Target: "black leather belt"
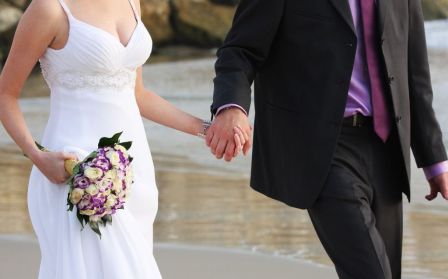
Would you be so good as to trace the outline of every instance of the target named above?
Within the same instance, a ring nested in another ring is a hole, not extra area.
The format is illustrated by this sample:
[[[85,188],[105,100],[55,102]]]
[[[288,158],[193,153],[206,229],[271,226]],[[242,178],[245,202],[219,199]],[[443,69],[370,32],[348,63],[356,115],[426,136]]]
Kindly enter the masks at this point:
[[[343,120],[343,126],[354,127],[371,127],[373,124],[373,118],[369,116],[370,117],[365,116],[361,114],[356,114],[354,115],[349,117],[345,117]]]

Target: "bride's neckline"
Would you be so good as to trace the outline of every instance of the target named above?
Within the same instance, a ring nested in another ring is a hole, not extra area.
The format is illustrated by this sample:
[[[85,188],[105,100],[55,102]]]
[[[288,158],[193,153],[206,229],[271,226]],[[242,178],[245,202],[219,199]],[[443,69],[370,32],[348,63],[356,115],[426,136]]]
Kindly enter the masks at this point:
[[[120,39],[120,38],[107,31],[102,28],[98,27],[94,25],[78,19],[72,15],[71,14],[72,19],[76,22],[83,25],[96,31],[104,34],[110,37],[123,48],[128,48],[133,39],[140,24],[141,24],[141,20],[137,18],[135,26],[131,34],[126,43],[123,43]]]
[[[114,42],[119,44],[123,49],[125,49],[129,46],[133,39],[136,32],[141,24],[141,21],[135,9],[133,2],[132,1],[134,0],[128,0],[129,3],[133,13],[135,21],[135,26],[131,34],[126,43],[122,42],[119,36],[118,37],[102,28],[96,26],[87,22],[80,20],[72,14],[71,10],[65,2],[64,0],[58,0],[61,4],[69,19],[69,24],[71,25],[72,21],[71,20],[75,22],[90,28],[91,29],[96,31],[99,33],[105,34],[113,39]],[[70,27],[71,30],[71,26]]]

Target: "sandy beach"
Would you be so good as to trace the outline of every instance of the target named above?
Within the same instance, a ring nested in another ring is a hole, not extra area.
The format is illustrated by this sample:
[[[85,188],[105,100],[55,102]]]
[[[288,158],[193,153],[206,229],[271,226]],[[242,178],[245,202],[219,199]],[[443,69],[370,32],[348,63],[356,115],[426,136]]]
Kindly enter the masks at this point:
[[[251,278],[264,279],[281,278],[285,279],[308,278],[323,278],[327,279],[338,278],[332,269],[325,267],[318,267],[312,264],[288,259],[228,249],[201,247],[184,245],[162,244],[155,244],[155,255],[164,279],[190,278],[199,279],[208,279]],[[36,278],[39,266],[40,255],[36,240],[26,236],[0,236],[0,269],[2,273],[2,278],[19,279]]]

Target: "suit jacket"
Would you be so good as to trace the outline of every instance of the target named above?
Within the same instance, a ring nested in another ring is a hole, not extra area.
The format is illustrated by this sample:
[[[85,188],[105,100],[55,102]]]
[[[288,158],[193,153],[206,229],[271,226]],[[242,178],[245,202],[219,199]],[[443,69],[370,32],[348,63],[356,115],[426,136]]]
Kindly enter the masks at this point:
[[[261,193],[295,207],[309,208],[318,197],[328,174],[341,126],[356,52],[357,40],[348,0],[241,0],[234,19],[233,25],[217,55],[215,85],[212,112],[223,105],[231,103],[237,104],[249,111],[251,100],[251,85],[254,81],[255,117],[251,186]],[[421,0],[378,0],[378,45],[383,61],[384,78],[393,117],[392,121],[398,132],[406,172],[403,170],[405,185],[403,191],[409,196],[410,160],[411,146],[419,167],[428,166],[447,159],[440,128],[432,107],[432,94],[421,4]]]

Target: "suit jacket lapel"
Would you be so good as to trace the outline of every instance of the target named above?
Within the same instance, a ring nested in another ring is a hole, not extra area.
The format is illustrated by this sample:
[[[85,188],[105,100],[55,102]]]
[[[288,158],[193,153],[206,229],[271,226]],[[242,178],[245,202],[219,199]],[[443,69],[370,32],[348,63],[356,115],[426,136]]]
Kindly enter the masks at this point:
[[[379,34],[380,36],[383,34],[384,30],[385,22],[388,14],[389,8],[389,4],[391,0],[376,0],[378,6],[378,10],[379,30]]]
[[[353,18],[351,12],[350,6],[348,2],[348,0],[329,0],[333,5],[335,8],[343,18],[355,34],[356,30],[354,26]],[[386,1],[381,1],[384,2],[388,2],[388,0],[384,0]]]

